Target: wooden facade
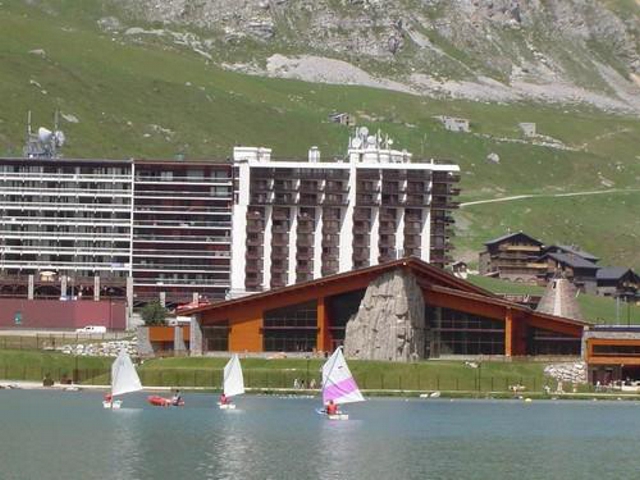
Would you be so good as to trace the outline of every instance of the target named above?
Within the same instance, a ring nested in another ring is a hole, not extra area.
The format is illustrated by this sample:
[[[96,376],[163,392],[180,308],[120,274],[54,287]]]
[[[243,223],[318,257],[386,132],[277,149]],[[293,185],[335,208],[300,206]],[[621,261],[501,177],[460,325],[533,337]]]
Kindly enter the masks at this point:
[[[228,350],[235,352],[251,352],[276,351],[306,351],[329,352],[342,342],[346,323],[351,315],[355,313],[368,285],[382,273],[397,269],[408,271],[417,278],[429,314],[427,320],[431,337],[429,350],[425,352],[424,357],[463,354],[521,356],[541,353],[579,355],[584,322],[539,313],[521,305],[501,299],[493,294],[415,258],[406,258],[400,260],[231,300],[192,309],[184,313],[196,316],[197,325],[203,333],[203,353],[207,351],[206,329],[219,324],[228,325]]]

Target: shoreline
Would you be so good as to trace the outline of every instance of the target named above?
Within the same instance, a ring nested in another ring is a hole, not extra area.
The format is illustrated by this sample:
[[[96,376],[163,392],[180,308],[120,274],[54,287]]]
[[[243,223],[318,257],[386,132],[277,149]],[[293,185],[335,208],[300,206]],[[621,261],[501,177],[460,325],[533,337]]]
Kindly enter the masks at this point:
[[[501,391],[490,392],[484,391],[470,391],[398,390],[393,389],[385,390],[376,389],[370,390],[362,389],[362,393],[369,397],[379,397],[432,400],[441,399],[513,400],[526,401],[551,401],[570,400],[593,401],[640,401],[640,393],[605,392],[597,393],[569,393],[547,394],[540,392],[521,392],[517,394]],[[0,390],[57,391],[73,392],[78,391],[109,391],[110,385],[58,384],[48,387],[43,386],[41,382],[17,381],[0,381]],[[247,388],[246,393],[250,395],[284,395],[294,397],[314,397],[320,395],[320,389],[264,388]],[[142,391],[150,393],[157,392],[169,392],[179,389],[184,393],[218,393],[221,388],[176,386],[145,386]],[[437,393],[437,397],[430,397],[433,393]]]

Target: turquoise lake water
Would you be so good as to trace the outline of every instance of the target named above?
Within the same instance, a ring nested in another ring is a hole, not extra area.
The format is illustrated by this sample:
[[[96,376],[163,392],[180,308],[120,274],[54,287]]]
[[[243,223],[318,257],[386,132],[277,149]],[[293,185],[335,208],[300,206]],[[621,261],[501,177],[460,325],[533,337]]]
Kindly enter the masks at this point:
[[[640,403],[631,402],[506,401],[373,399],[350,407],[351,421],[331,423],[315,413],[319,399],[246,396],[238,401],[239,411],[219,411],[215,406],[216,396],[203,394],[185,394],[185,408],[162,409],[145,404],[146,394],[129,394],[121,411],[103,410],[100,392],[14,391],[0,390],[0,480],[29,479],[120,479],[124,480],[251,479],[498,479],[640,479]]]

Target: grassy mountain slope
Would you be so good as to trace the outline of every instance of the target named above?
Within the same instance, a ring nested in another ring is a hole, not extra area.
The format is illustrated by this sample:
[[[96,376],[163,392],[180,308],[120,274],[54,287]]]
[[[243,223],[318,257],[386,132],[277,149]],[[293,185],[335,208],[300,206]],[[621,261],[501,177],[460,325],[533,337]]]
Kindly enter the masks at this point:
[[[62,0],[38,2],[35,6],[12,0],[0,5],[0,99],[0,155],[20,155],[27,111],[32,109],[35,125],[48,124],[55,108],[79,118],[79,123],[62,121],[69,142],[63,153],[69,157],[171,157],[181,152],[188,158],[227,158],[236,143],[271,146],[276,157],[303,156],[310,145],[318,145],[326,159],[343,152],[349,132],[344,128],[327,122],[327,115],[334,110],[351,112],[372,129],[380,128],[417,156],[449,159],[462,165],[464,201],[522,194],[557,193],[611,188],[628,189],[640,187],[640,163],[636,146],[640,144],[640,122],[637,118],[612,115],[579,106],[560,107],[525,104],[500,105],[477,102],[439,100],[361,87],[334,86],[248,76],[221,70],[191,51],[153,41],[141,43],[101,31],[95,21],[110,12],[98,1],[88,0],[79,8],[76,2]],[[456,241],[460,253],[478,250],[482,242],[509,229],[523,229],[547,242],[575,242],[603,258],[603,262],[640,265],[638,216],[633,205],[639,205],[639,193],[612,194],[593,197],[551,198],[464,207],[458,215],[460,228]],[[522,138],[516,123],[525,121],[537,122],[539,132],[563,142],[567,149],[536,145]],[[447,114],[471,119],[473,134],[447,133],[433,116]],[[485,161],[491,151],[500,155],[498,165]],[[44,55],[30,52],[42,48]]]

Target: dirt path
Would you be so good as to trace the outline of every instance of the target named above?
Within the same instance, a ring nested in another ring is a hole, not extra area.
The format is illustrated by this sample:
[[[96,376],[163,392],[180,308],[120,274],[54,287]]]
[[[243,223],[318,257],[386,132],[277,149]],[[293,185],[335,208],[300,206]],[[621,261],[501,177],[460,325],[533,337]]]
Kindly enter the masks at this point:
[[[635,188],[633,189],[615,189],[591,191],[550,194],[528,194],[505,197],[460,203],[460,207],[472,206],[477,205],[504,202],[535,198],[557,198],[566,197],[587,196],[608,194],[623,193],[640,192],[640,188]]]

